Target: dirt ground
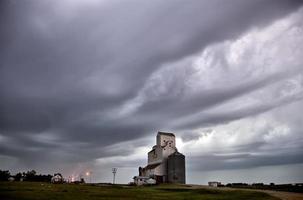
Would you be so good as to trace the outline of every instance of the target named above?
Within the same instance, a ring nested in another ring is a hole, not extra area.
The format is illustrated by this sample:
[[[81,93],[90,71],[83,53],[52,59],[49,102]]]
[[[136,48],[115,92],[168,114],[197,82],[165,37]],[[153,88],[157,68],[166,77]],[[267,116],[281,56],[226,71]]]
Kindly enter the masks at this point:
[[[259,191],[266,192],[266,193],[279,198],[282,200],[303,200],[303,194],[299,193],[283,192],[277,191],[261,190],[257,190]]]
[[[219,188],[221,187],[214,187],[204,186],[192,185],[192,187],[197,188],[201,187],[204,188],[209,188],[227,190],[248,190],[264,192],[270,195],[281,199],[282,200],[303,200],[303,193],[299,193],[285,192],[276,191],[268,190],[263,190],[247,189],[231,188],[225,187]]]

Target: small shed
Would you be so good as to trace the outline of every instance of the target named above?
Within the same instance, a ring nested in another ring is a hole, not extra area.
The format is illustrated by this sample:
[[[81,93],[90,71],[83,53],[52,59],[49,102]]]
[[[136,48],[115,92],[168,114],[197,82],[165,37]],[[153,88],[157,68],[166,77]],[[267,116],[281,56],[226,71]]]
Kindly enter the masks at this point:
[[[63,183],[64,179],[63,181],[63,178],[61,174],[56,174],[52,177],[51,182],[52,183]]]
[[[221,182],[213,181],[209,182],[208,181],[208,185],[211,187],[217,187],[221,186]]]
[[[135,185],[139,185],[137,186],[144,185],[152,185],[156,184],[156,180],[149,177],[143,176],[136,176],[133,178],[134,180]]]
[[[11,177],[8,178],[8,181],[12,182],[15,181],[15,178],[11,176]]]

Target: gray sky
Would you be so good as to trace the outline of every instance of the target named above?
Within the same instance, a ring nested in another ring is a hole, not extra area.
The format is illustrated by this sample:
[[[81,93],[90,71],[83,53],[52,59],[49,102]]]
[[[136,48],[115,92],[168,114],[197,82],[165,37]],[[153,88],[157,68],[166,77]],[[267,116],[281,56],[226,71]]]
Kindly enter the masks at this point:
[[[77,175],[89,170],[93,172],[93,181],[111,182],[111,167],[118,167],[117,182],[128,183],[137,172],[137,168],[146,164],[148,151],[154,145],[157,131],[168,131],[176,133],[178,149],[186,155],[187,182],[204,184],[211,180],[226,182],[302,182],[303,152],[302,116],[303,104],[303,2],[292,0],[215,0],[211,1],[195,0],[155,0],[151,1],[133,0],[64,0],[23,0],[1,0],[0,6],[0,168],[13,171],[34,169],[41,173],[61,172],[66,176]]]

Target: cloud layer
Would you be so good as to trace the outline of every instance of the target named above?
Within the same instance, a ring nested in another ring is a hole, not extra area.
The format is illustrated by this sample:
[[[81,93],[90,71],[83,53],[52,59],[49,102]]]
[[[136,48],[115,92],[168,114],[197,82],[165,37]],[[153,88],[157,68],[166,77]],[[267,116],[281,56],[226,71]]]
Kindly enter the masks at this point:
[[[0,55],[0,168],[11,168],[15,170],[33,168],[43,171],[64,170],[65,174],[93,168],[99,181],[107,180],[106,170],[117,165],[132,175],[121,178],[121,182],[128,182],[139,165],[144,165],[147,151],[153,144],[156,131],[161,130],[173,131],[177,134],[179,149],[187,155],[189,174],[212,170],[246,169],[265,166],[299,164],[303,162],[302,118],[300,112],[303,107],[303,51],[302,22],[303,12],[300,1],[267,1],[261,0],[246,2],[235,0],[226,2],[218,1],[130,1],[39,1],[29,0],[24,2],[14,1],[3,1],[1,6]],[[189,182],[200,182],[192,178]]]

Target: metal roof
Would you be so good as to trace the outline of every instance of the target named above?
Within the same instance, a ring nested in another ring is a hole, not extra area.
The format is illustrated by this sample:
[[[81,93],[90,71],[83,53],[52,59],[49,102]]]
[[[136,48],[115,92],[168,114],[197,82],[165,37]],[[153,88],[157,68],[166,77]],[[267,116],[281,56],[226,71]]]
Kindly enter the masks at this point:
[[[151,164],[147,165],[144,169],[153,169],[160,165],[162,163],[157,163],[155,164]]]

